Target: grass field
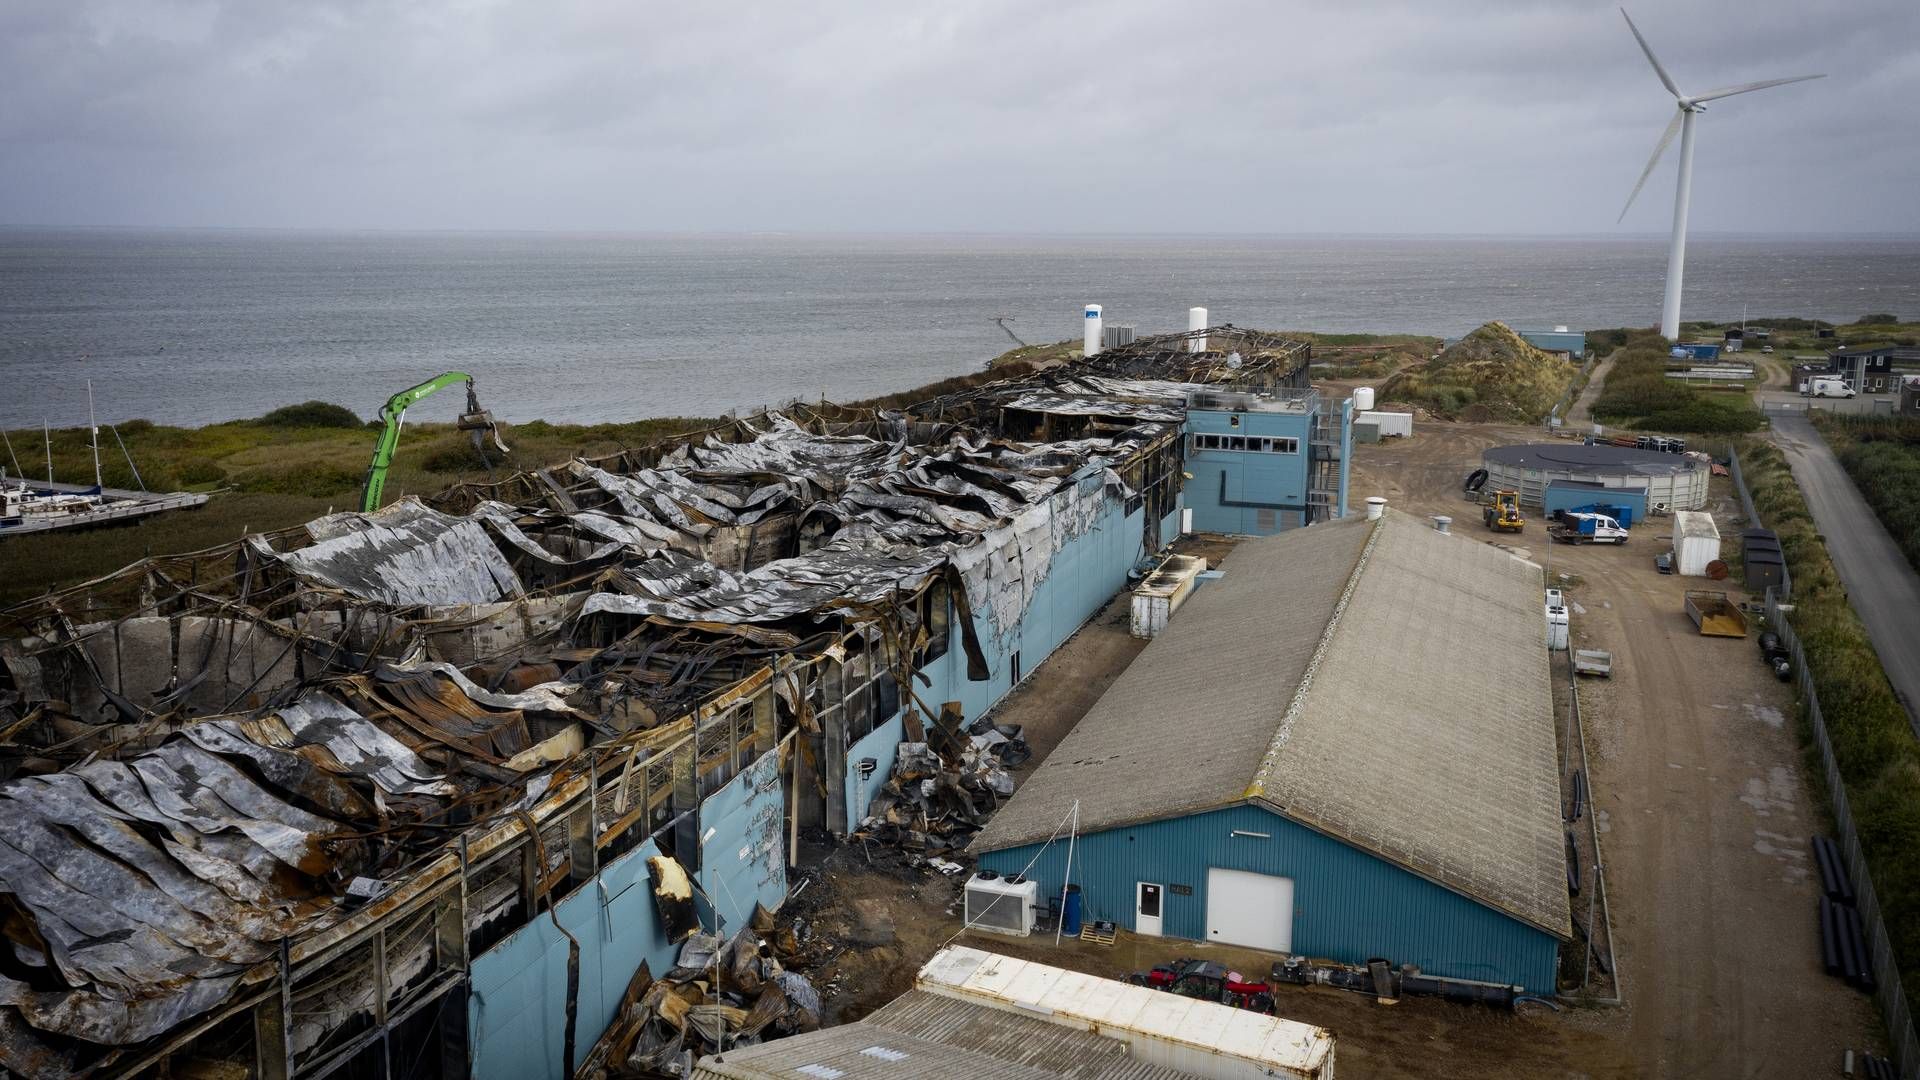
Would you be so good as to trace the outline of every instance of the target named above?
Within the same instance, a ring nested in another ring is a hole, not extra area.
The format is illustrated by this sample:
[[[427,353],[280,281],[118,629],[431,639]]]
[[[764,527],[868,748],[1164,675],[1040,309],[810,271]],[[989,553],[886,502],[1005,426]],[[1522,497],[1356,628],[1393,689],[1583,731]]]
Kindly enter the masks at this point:
[[[137,420],[119,425],[118,431],[147,489],[215,492],[205,508],[163,514],[124,525],[27,535],[0,540],[0,606],[109,572],[151,554],[198,550],[231,541],[244,534],[295,526],[331,510],[356,509],[378,431],[342,410],[329,414],[308,404],[257,419],[190,428],[160,426]],[[502,429],[511,452],[502,460],[495,450],[491,464],[499,475],[563,462],[575,456],[603,455],[716,423],[701,418],[662,418],[624,424],[560,425],[537,421]],[[488,469],[465,433],[443,424],[408,424],[388,476],[385,499],[436,493],[455,483],[486,478]],[[55,479],[90,484],[94,469],[86,428],[53,430],[51,444]],[[22,469],[30,476],[45,476],[46,446],[39,429],[5,433]],[[139,487],[110,430],[102,429],[102,478],[108,487]]]

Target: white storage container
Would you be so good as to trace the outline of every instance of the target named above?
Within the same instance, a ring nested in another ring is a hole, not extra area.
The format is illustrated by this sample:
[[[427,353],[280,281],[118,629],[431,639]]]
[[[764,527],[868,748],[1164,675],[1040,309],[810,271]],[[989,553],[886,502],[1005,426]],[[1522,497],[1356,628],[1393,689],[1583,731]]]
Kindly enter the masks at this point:
[[[1374,424],[1382,437],[1410,437],[1413,433],[1413,418],[1411,413],[1402,413],[1368,410],[1356,412],[1355,421]]]
[[[1706,512],[1678,511],[1674,514],[1674,534],[1675,571],[1682,576],[1707,576],[1707,565],[1720,558],[1720,538],[1712,516]]]
[[[916,989],[1076,1029],[1093,1031],[1126,1043],[1131,1055],[1146,1063],[1219,1080],[1267,1078],[1331,1078],[1334,1074],[1334,1036],[1328,1029],[969,948],[950,945],[932,957],[916,976]]]

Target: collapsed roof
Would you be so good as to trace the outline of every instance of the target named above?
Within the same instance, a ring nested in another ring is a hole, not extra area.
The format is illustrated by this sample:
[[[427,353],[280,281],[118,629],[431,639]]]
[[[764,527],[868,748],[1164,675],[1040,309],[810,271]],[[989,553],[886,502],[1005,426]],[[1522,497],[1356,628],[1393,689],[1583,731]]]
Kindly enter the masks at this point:
[[[1189,354],[1178,335],[1101,355],[1099,362],[971,389],[898,414],[823,407],[745,417],[682,440],[396,503],[373,514],[344,513],[197,553],[153,558],[0,613],[0,791],[18,826],[0,841],[0,894],[7,948],[0,950],[0,1064],[30,1076],[156,1038],[225,1001],[243,981],[271,976],[276,942],[322,931],[345,917],[351,880],[401,881],[458,834],[517,815],[610,748],[634,762],[695,730],[692,712],[784,656],[818,654],[861,625],[910,642],[921,630],[911,600],[935,581],[951,582],[971,667],[984,678],[978,633],[1010,632],[1066,542],[1091,526],[1102,499],[1158,498],[1169,513],[1178,473],[1178,405],[1188,388],[1223,372],[1236,380],[1297,378],[1306,352],[1273,344],[1228,368],[1219,353]],[[502,915],[503,901],[470,910],[475,926]]]

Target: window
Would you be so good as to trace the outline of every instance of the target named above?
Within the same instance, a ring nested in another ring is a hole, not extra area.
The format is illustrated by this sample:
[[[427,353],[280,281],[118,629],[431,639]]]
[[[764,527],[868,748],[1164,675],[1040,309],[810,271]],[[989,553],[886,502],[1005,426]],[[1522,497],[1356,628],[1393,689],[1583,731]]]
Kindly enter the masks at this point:
[[[1190,437],[1190,450],[1194,452],[1216,450],[1243,452],[1285,454],[1298,454],[1299,439],[1290,437],[1262,437],[1195,434]]]

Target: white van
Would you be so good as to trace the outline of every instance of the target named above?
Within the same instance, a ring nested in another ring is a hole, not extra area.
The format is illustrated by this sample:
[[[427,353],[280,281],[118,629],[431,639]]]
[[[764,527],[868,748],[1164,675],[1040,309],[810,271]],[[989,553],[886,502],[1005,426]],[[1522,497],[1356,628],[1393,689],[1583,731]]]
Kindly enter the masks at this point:
[[[1835,377],[1815,377],[1807,381],[1807,396],[1819,398],[1853,398],[1857,392],[1842,379]]]

